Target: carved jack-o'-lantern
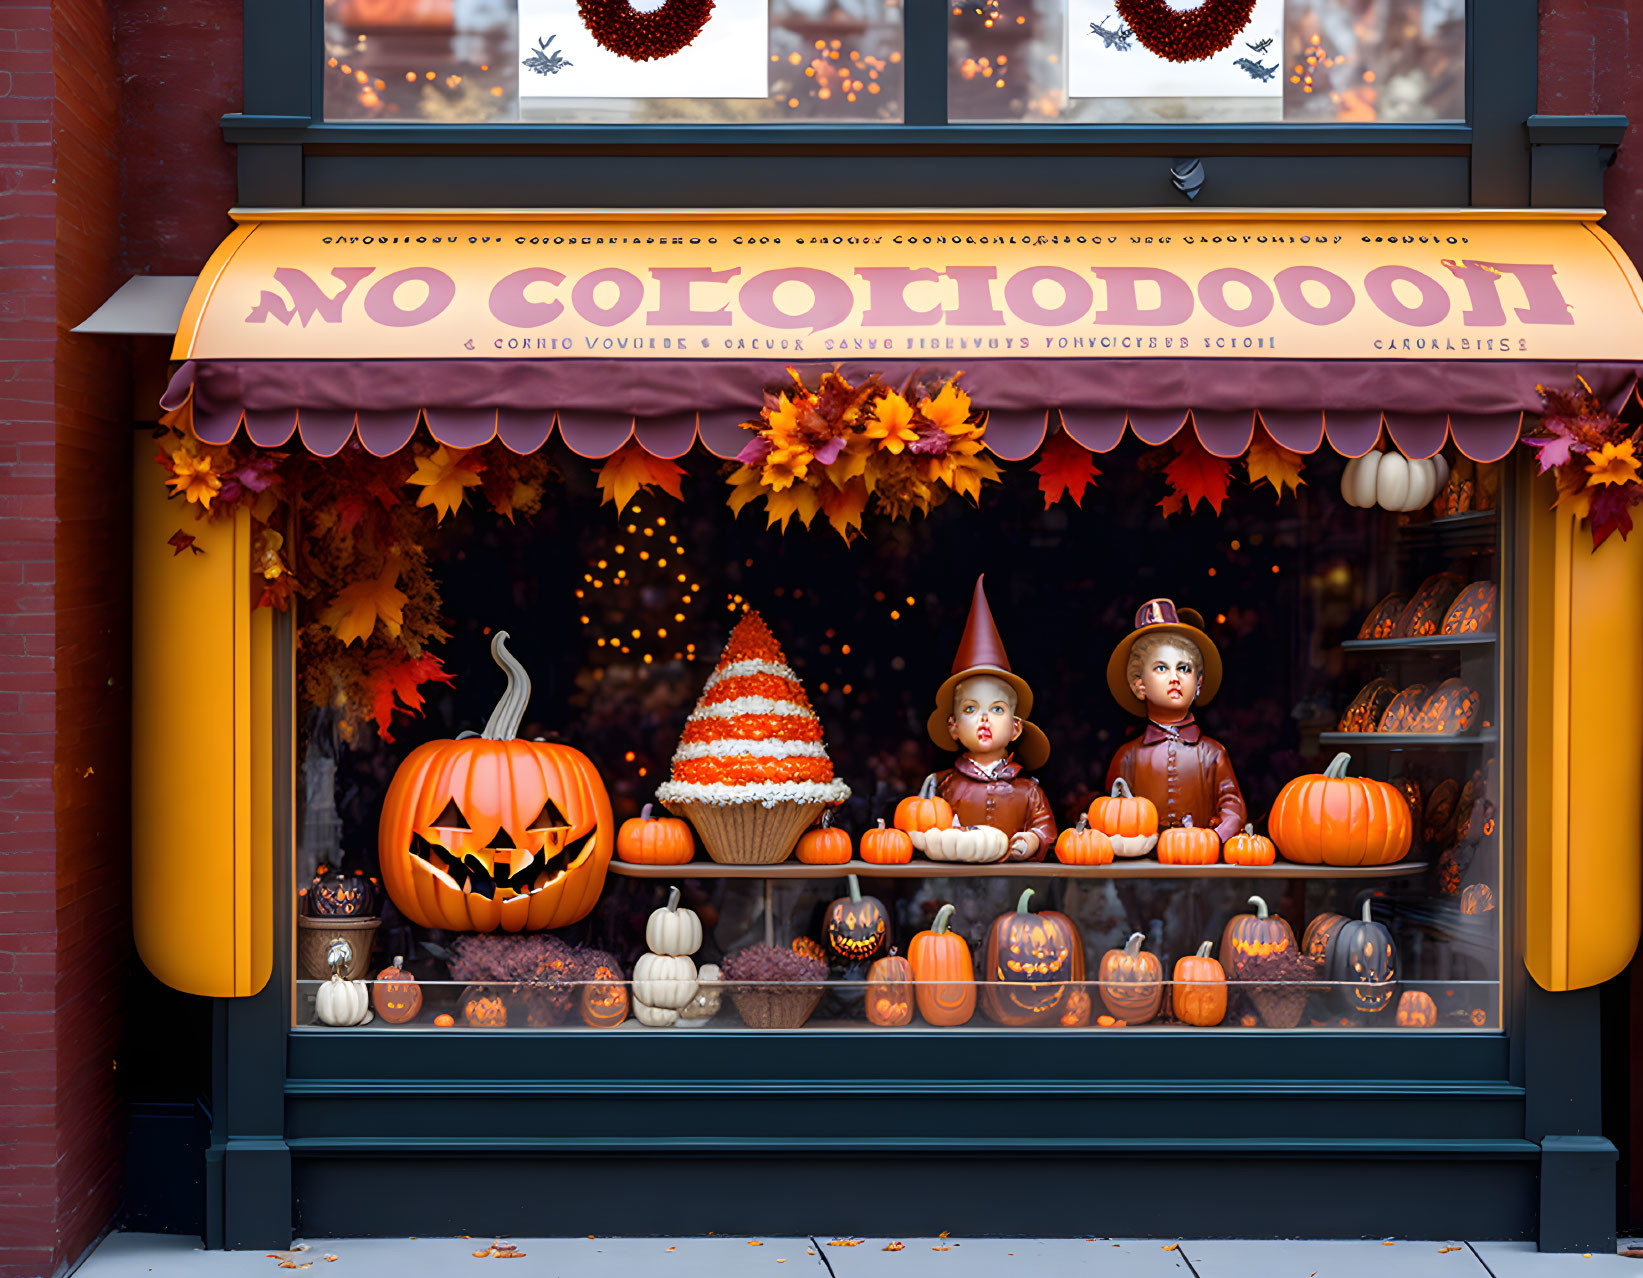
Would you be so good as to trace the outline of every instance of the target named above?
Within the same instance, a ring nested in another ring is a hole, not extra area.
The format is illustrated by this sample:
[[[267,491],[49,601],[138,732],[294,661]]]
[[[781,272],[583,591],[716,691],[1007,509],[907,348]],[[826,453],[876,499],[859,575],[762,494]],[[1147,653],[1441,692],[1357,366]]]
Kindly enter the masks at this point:
[[[842,958],[858,962],[873,958],[885,945],[888,938],[888,922],[885,907],[877,898],[862,895],[858,878],[852,874],[847,877],[850,895],[834,900],[827,909],[823,929],[829,947]]]
[[[588,757],[571,747],[515,738],[530,692],[529,676],[505,648],[506,632],[498,631],[491,644],[492,655],[508,675],[507,688],[481,734],[460,739],[430,741],[412,751],[397,771],[385,799],[379,829],[379,854],[386,890],[404,916],[421,926],[455,931],[536,930],[564,927],[583,918],[599,898],[612,852],[614,823],[606,788]]]
[[[1051,1022],[1061,1016],[1073,985],[1083,981],[1085,973],[1082,941],[1072,919],[1056,911],[1029,913],[1028,906],[1034,889],[1024,889],[1015,910],[998,916],[990,928],[986,944],[980,1004],[985,1015],[1001,1025],[1018,1026]]]
[[[354,918],[375,916],[378,911],[378,895],[376,881],[358,870],[351,874],[327,871],[323,867],[308,886],[299,891],[307,914],[313,917],[330,918]]]
[[[1365,898],[1360,919],[1349,919],[1341,924],[1329,944],[1324,967],[1325,978],[1332,984],[1337,1001],[1348,1013],[1377,1013],[1386,1008],[1393,998],[1401,965],[1396,944],[1389,929],[1371,918],[1371,901]]]

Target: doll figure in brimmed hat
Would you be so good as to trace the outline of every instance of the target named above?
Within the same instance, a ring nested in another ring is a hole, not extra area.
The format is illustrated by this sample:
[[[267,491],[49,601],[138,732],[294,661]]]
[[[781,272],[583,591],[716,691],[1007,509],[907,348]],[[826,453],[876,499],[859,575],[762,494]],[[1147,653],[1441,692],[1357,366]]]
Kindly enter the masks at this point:
[[[1042,730],[1028,720],[1034,698],[1029,684],[1011,669],[985,595],[982,578],[978,577],[969,616],[950,677],[939,688],[927,725],[929,736],[942,749],[960,752],[954,766],[935,775],[936,791],[951,804],[958,819],[965,826],[989,825],[1010,835],[1009,858],[1016,860],[1043,860],[1057,834],[1052,810],[1038,782],[1023,772],[1041,766],[1049,755],[1049,743]]]
[[[1141,736],[1120,747],[1106,775],[1109,790],[1121,777],[1135,794],[1148,798],[1157,806],[1160,828],[1181,826],[1190,815],[1194,827],[1213,829],[1224,841],[1243,829],[1247,819],[1246,806],[1225,747],[1202,732],[1194,717],[1194,706],[1209,703],[1221,685],[1222,662],[1215,644],[1204,631],[1202,616],[1189,608],[1178,609],[1169,599],[1152,599],[1136,613],[1134,630],[1116,646],[1106,668],[1109,688],[1124,710],[1148,720]]]

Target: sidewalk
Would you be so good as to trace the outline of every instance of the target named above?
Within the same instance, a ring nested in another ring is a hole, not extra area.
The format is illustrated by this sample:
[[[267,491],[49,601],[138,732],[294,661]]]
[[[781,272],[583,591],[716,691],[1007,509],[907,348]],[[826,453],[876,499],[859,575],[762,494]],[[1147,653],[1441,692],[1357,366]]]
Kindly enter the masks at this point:
[[[312,1278],[485,1278],[496,1271],[511,1278],[871,1278],[1086,1278],[1313,1278],[1607,1278],[1643,1278],[1643,1260],[1614,1256],[1542,1255],[1524,1243],[1399,1240],[1393,1242],[1325,1241],[1043,1239],[621,1238],[501,1239],[523,1255],[499,1270],[487,1239],[321,1239],[284,1253],[205,1252],[195,1239],[139,1234],[110,1235],[77,1272],[77,1278],[271,1278],[302,1271]]]

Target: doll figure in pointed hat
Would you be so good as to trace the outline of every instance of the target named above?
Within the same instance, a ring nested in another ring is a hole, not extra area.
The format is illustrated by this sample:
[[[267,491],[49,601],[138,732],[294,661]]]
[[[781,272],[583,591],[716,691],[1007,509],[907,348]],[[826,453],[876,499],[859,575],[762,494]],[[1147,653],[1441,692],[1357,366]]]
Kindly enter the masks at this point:
[[[1056,838],[1056,826],[1050,805],[1039,783],[1024,771],[1041,766],[1050,754],[1046,734],[1028,719],[1034,698],[1029,684],[1011,669],[984,592],[982,577],[977,579],[969,617],[950,676],[941,686],[926,726],[930,737],[941,748],[960,753],[953,767],[935,774],[936,791],[951,804],[962,826],[990,825],[1010,835],[1009,859],[1042,861]]]
[[[1184,825],[1189,816],[1194,827],[1214,830],[1223,842],[1245,828],[1247,809],[1225,746],[1202,732],[1194,717],[1194,707],[1212,700],[1223,677],[1219,650],[1204,630],[1201,614],[1161,598],[1144,603],[1136,614],[1134,630],[1116,645],[1106,669],[1110,692],[1124,709],[1147,720],[1141,735],[1121,746],[1108,770],[1107,784],[1110,791],[1121,778],[1135,794],[1150,799],[1157,808],[1160,829]]]

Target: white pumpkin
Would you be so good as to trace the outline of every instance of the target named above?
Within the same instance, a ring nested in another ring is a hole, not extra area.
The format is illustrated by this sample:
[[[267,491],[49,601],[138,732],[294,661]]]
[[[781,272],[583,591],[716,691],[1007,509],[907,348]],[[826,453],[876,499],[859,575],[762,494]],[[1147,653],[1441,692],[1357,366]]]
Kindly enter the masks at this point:
[[[1413,460],[1396,450],[1373,449],[1363,456],[1349,461],[1342,474],[1341,487],[1343,500],[1354,507],[1363,508],[1378,506],[1389,511],[1413,511],[1430,504],[1447,475],[1447,463],[1441,459]]]
[[[678,887],[671,887],[666,905],[649,916],[645,932],[646,945],[652,952],[663,955],[692,955],[700,948],[703,938],[702,926],[698,915],[692,909],[679,909],[680,893]]]
[[[676,1010],[686,1007],[695,997],[698,984],[698,975],[693,961],[689,957],[648,953],[638,958],[633,971],[632,988],[634,998],[652,1007]]]
[[[657,1027],[671,1026],[679,1020],[680,1012],[674,1009],[653,1007],[635,998],[632,1002],[633,1015],[643,1025]]]
[[[929,859],[935,861],[972,863],[992,863],[1003,859],[1008,855],[1009,837],[1003,831],[991,826],[963,827],[955,816],[953,825],[950,829],[925,831],[923,851]]]
[[[316,994],[315,1015],[321,1023],[333,1026],[352,1026],[364,1023],[368,1016],[368,983],[346,980],[334,971],[332,976],[320,986]]]
[[[687,1007],[680,1010],[680,1020],[691,1023],[708,1020],[720,1010],[722,992],[718,983],[723,975],[717,964],[701,965],[697,973],[698,983],[697,994]]]

